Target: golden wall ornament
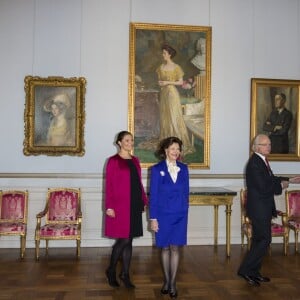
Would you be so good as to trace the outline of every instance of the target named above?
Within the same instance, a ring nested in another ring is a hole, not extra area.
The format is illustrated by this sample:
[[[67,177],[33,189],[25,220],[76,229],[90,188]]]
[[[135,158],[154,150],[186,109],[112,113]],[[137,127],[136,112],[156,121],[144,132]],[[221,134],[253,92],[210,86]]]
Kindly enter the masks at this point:
[[[25,133],[23,153],[26,155],[38,155],[59,156],[64,155],[83,156],[85,152],[84,145],[85,101],[86,83],[86,79],[82,77],[77,78],[51,77],[44,78],[35,76],[26,76],[24,80],[25,84],[24,88],[26,93],[24,119],[25,123],[24,133]]]

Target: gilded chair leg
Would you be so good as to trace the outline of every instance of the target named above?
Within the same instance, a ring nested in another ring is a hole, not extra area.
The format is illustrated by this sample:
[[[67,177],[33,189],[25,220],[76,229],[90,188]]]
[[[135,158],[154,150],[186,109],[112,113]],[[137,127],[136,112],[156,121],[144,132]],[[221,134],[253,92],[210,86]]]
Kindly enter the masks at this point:
[[[290,248],[289,244],[289,240],[290,230],[288,227],[287,232],[286,242],[287,241],[286,243],[287,253],[286,255],[288,255],[289,251],[289,246]]]
[[[270,257],[272,253],[271,245],[269,245],[269,248],[268,250]]]
[[[26,236],[21,236],[20,239],[20,255],[21,259],[24,259],[25,252],[26,242]]]
[[[76,253],[77,251],[76,255],[77,253],[77,258],[81,257],[80,256],[80,249],[81,241],[80,240],[76,240],[77,245],[77,249]]]
[[[46,256],[48,256],[49,244],[49,240],[46,239]]]
[[[248,238],[247,236],[247,250],[250,250],[251,246],[251,238]]]
[[[241,235],[241,239],[242,249],[244,246],[244,233],[242,230]]]
[[[288,237],[286,234],[284,237],[284,255],[287,256],[288,241]]]
[[[298,232],[299,231],[295,230],[295,251],[297,254],[298,250]]]
[[[40,240],[36,240],[35,245],[36,243],[35,252],[36,260],[39,260],[39,250]]]
[[[283,240],[284,242],[284,255],[288,255],[289,241],[290,237],[289,239],[289,232],[286,232],[288,233],[284,236]]]

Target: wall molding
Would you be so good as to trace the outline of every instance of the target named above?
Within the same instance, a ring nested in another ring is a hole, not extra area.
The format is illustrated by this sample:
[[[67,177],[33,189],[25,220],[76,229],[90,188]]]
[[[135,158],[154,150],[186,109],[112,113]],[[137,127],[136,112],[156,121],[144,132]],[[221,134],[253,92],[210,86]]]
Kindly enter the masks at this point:
[[[27,246],[29,248],[35,247],[34,234],[36,223],[36,214],[43,210],[46,201],[47,189],[50,187],[76,187],[81,189],[82,209],[83,214],[82,233],[82,247],[110,247],[114,241],[103,236],[103,174],[95,173],[0,173],[0,185],[2,190],[13,189],[27,189],[29,194]],[[241,242],[240,223],[240,209],[239,192],[244,186],[244,179],[242,174],[190,174],[190,187],[224,187],[237,192],[237,196],[233,200],[231,219],[231,244],[238,244]],[[188,245],[209,245],[213,244],[214,223],[213,220],[213,207],[205,206],[192,206],[189,211],[188,234]],[[134,240],[135,245],[144,246],[150,246],[154,244],[153,234],[149,230],[148,213],[143,214],[144,236]],[[219,206],[219,215],[218,244],[226,244],[226,223],[225,206]],[[15,238],[1,237],[0,248],[19,248],[19,239]],[[51,241],[50,247],[74,247],[73,241]],[[284,195],[276,197],[276,201],[277,209],[285,210]],[[146,187],[149,179],[145,174],[143,181]],[[295,240],[291,234],[290,241]],[[45,247],[42,242],[41,248]],[[282,242],[279,238],[277,242]]]
[[[17,179],[20,178],[29,179],[36,178],[41,179],[41,178],[45,179],[49,178],[50,179],[101,179],[106,175],[103,173],[0,173],[0,178],[13,178]],[[198,174],[190,173],[190,179],[243,179],[244,177],[243,173],[239,174]],[[295,174],[278,174],[278,176],[290,177],[295,176]],[[142,174],[143,178],[148,178],[149,174],[143,170]]]

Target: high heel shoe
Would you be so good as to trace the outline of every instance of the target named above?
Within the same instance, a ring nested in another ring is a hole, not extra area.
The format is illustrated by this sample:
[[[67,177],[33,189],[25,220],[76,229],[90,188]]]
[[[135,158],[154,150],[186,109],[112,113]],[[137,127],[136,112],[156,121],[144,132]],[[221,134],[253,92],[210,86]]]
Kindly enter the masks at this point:
[[[129,274],[121,273],[119,276],[120,280],[124,283],[125,287],[131,289],[135,288],[135,286],[130,280]]]
[[[118,287],[120,286],[116,278],[116,272],[112,271],[109,269],[107,269],[105,273],[108,280],[109,285],[112,287]]]
[[[169,293],[169,284],[168,283],[164,283],[160,291],[162,295],[163,293],[165,295]]]
[[[176,299],[178,295],[176,288],[170,288],[169,291],[169,295],[171,299]]]

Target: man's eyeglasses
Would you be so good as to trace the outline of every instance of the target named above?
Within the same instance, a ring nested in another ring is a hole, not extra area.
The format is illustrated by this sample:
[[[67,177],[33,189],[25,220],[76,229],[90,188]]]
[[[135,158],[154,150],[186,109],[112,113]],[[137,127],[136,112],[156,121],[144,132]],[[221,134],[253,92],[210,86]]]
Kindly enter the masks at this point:
[[[265,146],[271,146],[271,144],[258,144],[256,145]]]

